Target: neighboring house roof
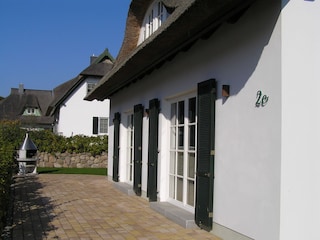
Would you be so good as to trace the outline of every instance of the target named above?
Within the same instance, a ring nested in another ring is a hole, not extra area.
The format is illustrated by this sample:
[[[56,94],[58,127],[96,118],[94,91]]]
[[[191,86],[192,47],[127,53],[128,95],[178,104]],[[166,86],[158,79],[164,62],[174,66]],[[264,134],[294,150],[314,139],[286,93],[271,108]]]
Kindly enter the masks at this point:
[[[89,66],[80,73],[80,75],[87,76],[96,76],[101,77],[105,75],[106,73],[110,71],[113,66],[114,60],[114,59],[111,54],[110,54],[108,49],[104,49],[106,50],[97,57],[95,59]]]
[[[20,120],[22,124],[29,124],[48,125],[52,125],[54,118],[50,117],[44,115],[50,102],[53,100],[53,96],[52,91],[48,90],[39,90],[23,89],[22,86],[19,88],[11,88],[11,94],[0,102],[0,119],[5,120]],[[38,108],[41,112],[43,116],[23,116],[24,110],[27,108]]]
[[[54,100],[50,104],[46,112],[46,115],[51,116],[55,113],[57,109],[74,91],[79,85],[83,83],[87,77],[97,77],[101,78],[106,74],[112,69],[114,59],[106,48],[105,51],[101,54],[85,69],[76,77],[58,86],[53,90],[54,94]]]
[[[65,100],[82,81],[83,80],[81,75],[78,76],[60,85],[53,89],[54,98],[49,105],[47,109],[46,114],[47,116],[51,116],[54,115],[55,112],[57,107]]]
[[[171,14],[163,24],[148,38],[139,45],[137,45],[141,26],[146,12],[152,0],[132,0],[129,10],[128,15],[124,40],[118,56],[111,71],[102,78],[97,87],[84,99],[89,100],[102,100],[109,97],[127,85],[140,79],[147,74],[151,73],[154,69],[158,68],[166,61],[171,60],[178,52],[186,50],[196,42],[199,38],[207,38],[224,22],[233,22],[256,0],[182,0],[172,1],[166,0],[162,1],[165,5]]]

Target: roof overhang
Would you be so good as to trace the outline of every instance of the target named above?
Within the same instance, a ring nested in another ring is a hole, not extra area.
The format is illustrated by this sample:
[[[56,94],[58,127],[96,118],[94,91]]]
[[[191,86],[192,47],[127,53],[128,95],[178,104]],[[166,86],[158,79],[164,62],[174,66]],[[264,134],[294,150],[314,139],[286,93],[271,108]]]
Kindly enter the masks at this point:
[[[107,98],[109,98],[114,94],[123,88],[135,82],[151,72],[155,69],[160,67],[163,63],[172,59],[178,53],[186,50],[191,46],[199,39],[208,37],[224,22],[231,22],[238,18],[255,0],[194,0],[192,1],[182,1],[187,3],[177,7],[177,8],[162,26],[152,35],[127,56],[123,61],[116,62],[112,70],[102,78],[100,82],[96,87],[85,99],[91,101],[95,99],[102,101]],[[133,1],[130,7],[132,7]]]

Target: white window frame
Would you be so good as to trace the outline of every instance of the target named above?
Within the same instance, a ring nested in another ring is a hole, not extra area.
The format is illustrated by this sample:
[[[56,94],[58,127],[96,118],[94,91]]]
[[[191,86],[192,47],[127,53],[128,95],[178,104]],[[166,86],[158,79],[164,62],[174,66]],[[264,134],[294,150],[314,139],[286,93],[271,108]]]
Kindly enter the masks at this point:
[[[196,175],[195,171],[196,171],[197,148],[196,143],[197,145],[197,99],[195,94],[192,94],[173,99],[170,102],[170,114],[171,116],[172,106],[174,104],[178,104],[183,101],[184,105],[184,120],[183,124],[178,124],[178,118],[177,116],[174,125],[170,116],[170,131],[169,129],[170,137],[170,159],[168,177],[168,190],[169,202],[170,202],[191,212],[194,212],[195,201]],[[194,98],[195,102],[194,122],[189,122],[189,100]],[[183,153],[183,175],[178,175],[178,157],[179,153]],[[178,178],[183,181],[182,184],[183,188],[182,197],[182,201],[178,200],[177,191],[178,189],[177,184]],[[178,128],[183,126],[183,148],[179,148],[178,138],[179,136]],[[189,145],[189,133],[191,127],[194,127],[194,147],[191,148]],[[192,175],[189,170],[189,154],[194,156],[193,169],[194,171]],[[193,200],[188,199],[188,183],[192,184],[193,181]],[[175,133],[175,142],[174,146],[172,145],[173,141],[173,137],[172,133]],[[173,162],[173,156],[175,156],[175,162]],[[171,131],[174,127],[175,132]],[[190,206],[190,200],[192,204]]]
[[[93,124],[93,135],[108,135],[109,131],[109,118],[107,117],[93,117],[93,119],[97,119],[97,125],[94,121]],[[102,122],[105,121],[104,125],[103,126]],[[97,131],[94,130],[96,129]]]
[[[99,117],[98,126],[98,130],[100,134],[108,134],[109,130],[109,118],[105,117]],[[102,121],[107,121],[103,124],[102,125]],[[106,128],[106,132],[105,130]]]
[[[152,3],[148,9],[146,13],[141,27],[139,41],[138,40],[138,45],[140,44],[149,37],[162,25],[164,21],[168,18],[169,14],[166,9],[162,1],[157,0]]]
[[[126,146],[127,150],[127,179],[126,181],[131,184],[133,184],[133,180],[134,158],[134,117],[133,113],[129,113],[128,115],[127,113],[127,126],[126,131],[127,129],[127,142]]]

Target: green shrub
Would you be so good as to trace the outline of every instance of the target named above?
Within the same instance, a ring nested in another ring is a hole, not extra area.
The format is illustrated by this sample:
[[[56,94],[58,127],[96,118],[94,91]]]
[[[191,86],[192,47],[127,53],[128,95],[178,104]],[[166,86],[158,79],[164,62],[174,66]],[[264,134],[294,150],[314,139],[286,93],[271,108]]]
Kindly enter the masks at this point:
[[[72,153],[82,153],[86,152],[90,153],[94,156],[96,155],[100,155],[102,152],[107,151],[108,143],[108,137],[106,136],[89,137],[80,135],[75,136],[66,138],[66,137],[56,135],[50,131],[44,130],[46,131],[42,131],[30,132],[30,137],[37,147],[39,152],[45,152],[53,154],[58,152],[61,153],[67,152]]]
[[[0,228],[0,234],[4,227],[7,214],[7,207],[9,203],[10,199],[10,188],[12,176],[13,172],[16,170],[16,166],[14,162],[16,150],[19,146],[19,142],[21,145],[21,138],[24,133],[20,128],[19,122],[13,121],[0,121],[0,221],[1,219]]]

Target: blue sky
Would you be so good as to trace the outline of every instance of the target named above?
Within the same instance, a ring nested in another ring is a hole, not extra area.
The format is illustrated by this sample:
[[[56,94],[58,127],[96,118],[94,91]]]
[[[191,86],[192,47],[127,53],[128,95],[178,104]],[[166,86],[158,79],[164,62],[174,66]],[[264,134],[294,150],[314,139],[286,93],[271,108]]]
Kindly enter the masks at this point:
[[[98,55],[108,48],[111,54],[116,57],[123,41],[126,18],[131,0],[0,0],[0,96],[6,97],[10,94],[11,88],[17,88],[21,82],[28,89],[50,90],[62,83],[76,76],[89,65],[89,58],[93,55]]]

